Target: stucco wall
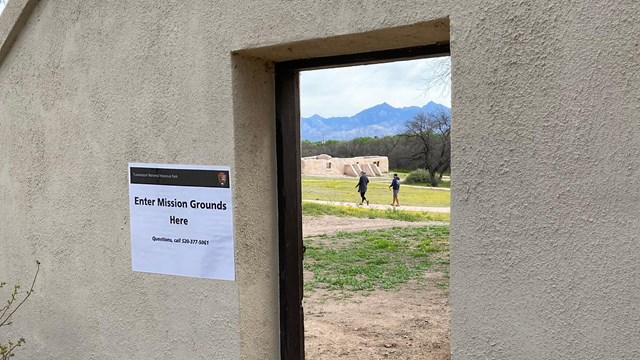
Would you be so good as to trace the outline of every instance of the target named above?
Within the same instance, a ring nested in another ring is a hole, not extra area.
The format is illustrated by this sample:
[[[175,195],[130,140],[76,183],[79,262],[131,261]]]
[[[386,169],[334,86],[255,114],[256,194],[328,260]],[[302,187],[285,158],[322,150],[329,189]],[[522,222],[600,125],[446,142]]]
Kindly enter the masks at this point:
[[[429,44],[451,38],[453,61],[453,167],[451,256],[452,352],[455,359],[632,359],[640,357],[640,222],[640,134],[639,5],[633,0],[612,2],[502,1],[274,1],[39,1],[9,52],[0,55],[0,278],[27,281],[35,257],[44,264],[34,297],[17,318],[13,329],[30,341],[21,356],[32,359],[274,359],[278,357],[277,249],[272,61]],[[233,169],[236,242],[237,282],[225,282],[131,272],[126,162],[147,162],[228,165]],[[0,40],[6,37],[8,18],[0,17]],[[5,14],[17,14],[15,6],[28,0],[11,0]]]
[[[451,287],[453,351],[455,359],[640,359],[640,201],[640,66],[640,6],[638,2],[552,2],[503,1],[472,6],[452,18],[453,66],[452,195]]]

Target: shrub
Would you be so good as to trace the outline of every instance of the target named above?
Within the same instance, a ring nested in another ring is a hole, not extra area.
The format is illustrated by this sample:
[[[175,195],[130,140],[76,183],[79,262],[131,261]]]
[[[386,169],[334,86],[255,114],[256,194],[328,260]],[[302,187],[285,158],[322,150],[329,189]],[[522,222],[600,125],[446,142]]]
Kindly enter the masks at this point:
[[[410,173],[404,181],[404,183],[409,184],[431,184],[429,172],[424,169],[416,169]]]
[[[40,262],[36,260],[37,268],[30,289],[20,298],[19,289],[20,291],[20,285],[15,285],[5,305],[0,308],[0,328],[12,325],[11,318],[31,295],[34,291],[34,287],[40,267]],[[15,355],[14,352],[17,348],[25,344],[25,338],[21,338],[16,341],[8,340],[0,340],[0,360],[7,360]],[[7,284],[4,282],[0,282],[0,288],[4,287]]]

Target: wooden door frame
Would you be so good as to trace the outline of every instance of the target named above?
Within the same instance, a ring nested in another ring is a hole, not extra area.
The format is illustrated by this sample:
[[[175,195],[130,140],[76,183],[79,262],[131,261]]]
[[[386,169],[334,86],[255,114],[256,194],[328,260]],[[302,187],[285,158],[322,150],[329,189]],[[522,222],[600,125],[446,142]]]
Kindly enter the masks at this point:
[[[304,360],[304,332],[302,298],[303,300],[303,254],[302,231],[300,132],[299,71],[327,68],[444,56],[450,55],[450,43],[439,43],[425,46],[334,56],[294,60],[275,63],[276,128],[278,205],[280,312],[280,347],[282,360]]]

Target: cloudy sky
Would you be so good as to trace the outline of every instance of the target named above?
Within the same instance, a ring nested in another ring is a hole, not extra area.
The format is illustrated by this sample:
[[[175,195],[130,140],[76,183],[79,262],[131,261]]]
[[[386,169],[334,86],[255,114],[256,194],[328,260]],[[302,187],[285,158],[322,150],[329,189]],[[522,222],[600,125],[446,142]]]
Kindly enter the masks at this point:
[[[449,65],[449,57],[441,58],[423,59],[390,63],[310,71],[302,72],[300,76],[300,88],[301,116],[307,117],[317,114],[324,117],[343,116],[351,116],[372,106],[385,102],[395,107],[421,106],[431,101],[450,107],[450,81],[448,76],[439,76]]]

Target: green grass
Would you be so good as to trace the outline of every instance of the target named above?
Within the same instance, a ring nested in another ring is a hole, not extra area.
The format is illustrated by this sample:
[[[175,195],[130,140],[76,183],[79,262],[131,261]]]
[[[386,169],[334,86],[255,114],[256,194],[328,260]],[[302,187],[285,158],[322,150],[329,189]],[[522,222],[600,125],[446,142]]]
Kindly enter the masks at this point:
[[[388,173],[390,176],[396,173],[400,176],[402,177],[406,177],[411,171],[412,170],[404,169],[389,169]]]
[[[426,212],[408,211],[389,209],[385,210],[356,207],[339,206],[303,201],[302,206],[302,213],[306,216],[319,216],[330,215],[344,217],[348,217],[367,218],[372,219],[379,218],[408,221],[412,222],[427,221],[439,221],[450,222],[450,214],[446,213]]]
[[[360,201],[360,197],[355,186],[358,181],[356,178],[330,178],[302,176],[302,196],[303,200],[318,200],[355,203]],[[402,186],[399,195],[399,200],[401,205],[412,206],[432,206],[443,207],[450,206],[450,191],[435,190],[424,187],[406,186]],[[370,177],[370,181],[366,195],[369,200],[372,204],[390,204],[392,200],[392,192],[388,187],[391,181],[390,179]]]
[[[408,175],[409,175],[411,171],[403,169],[391,169],[388,174],[391,176],[396,173],[397,173],[402,180],[406,179]],[[440,188],[451,188],[450,173],[445,172],[444,176],[446,177],[439,183],[437,187]],[[416,186],[431,187],[431,185],[429,184],[423,184],[417,183],[415,184],[411,184]]]
[[[439,188],[449,188],[450,190],[451,184],[451,183],[449,179],[445,180],[444,178],[437,186]],[[419,186],[427,188],[431,188],[431,185],[427,183],[415,183],[410,185],[415,186]]]
[[[304,257],[304,268],[314,274],[313,278],[305,282],[305,290],[310,291],[321,289],[336,291],[354,291],[395,290],[401,285],[415,279],[419,280],[426,271],[440,271],[448,275],[449,261],[449,226],[417,227],[395,228],[383,230],[355,232],[339,232],[334,235],[323,235],[304,238],[306,250]],[[448,280],[438,283],[438,287],[445,289],[448,285]]]

